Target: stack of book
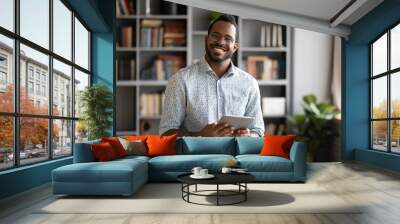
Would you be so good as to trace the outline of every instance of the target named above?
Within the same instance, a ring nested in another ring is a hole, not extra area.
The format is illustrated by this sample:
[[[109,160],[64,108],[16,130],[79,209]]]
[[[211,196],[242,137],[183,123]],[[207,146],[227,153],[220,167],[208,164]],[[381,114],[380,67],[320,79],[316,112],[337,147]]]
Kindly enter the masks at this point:
[[[283,47],[283,26],[275,24],[265,24],[261,26],[260,35],[260,47]]]
[[[136,13],[135,6],[135,1],[133,0],[117,0],[116,3],[116,8],[117,16],[126,15],[132,15]]]
[[[285,114],[286,102],[286,98],[284,97],[262,97],[262,108],[263,116],[267,116],[265,117],[272,116],[284,116]]]
[[[268,123],[265,128],[265,134],[272,135],[281,135],[285,134],[286,125],[283,123]]]
[[[116,72],[118,75],[118,80],[136,80],[136,63],[135,59],[127,59],[121,58],[116,61],[116,67],[117,71]]]
[[[180,55],[168,54],[159,54],[157,58],[156,58],[151,66],[143,70],[142,70],[140,79],[144,80],[167,80],[180,69],[185,66],[185,61],[184,57]]]
[[[162,25],[164,21],[157,19],[143,19],[141,22],[141,46],[144,47],[162,47],[163,45],[163,39],[164,29]]]
[[[261,80],[272,80],[280,78],[278,77],[279,65],[278,60],[270,58],[271,57],[260,55],[258,56],[256,55],[252,56],[248,56],[245,61],[243,63],[245,66],[245,70],[255,78]]]
[[[186,44],[186,24],[185,22],[177,21],[165,21],[164,24],[164,46],[166,47],[181,46],[185,46]]]
[[[162,114],[164,102],[165,100],[165,94],[163,93],[142,93],[140,97],[140,112],[141,116],[159,116]]]
[[[120,41],[118,42],[118,46],[123,47],[130,47],[134,46],[136,41],[135,36],[136,38],[135,28],[131,26],[122,26],[121,28],[121,32]]]

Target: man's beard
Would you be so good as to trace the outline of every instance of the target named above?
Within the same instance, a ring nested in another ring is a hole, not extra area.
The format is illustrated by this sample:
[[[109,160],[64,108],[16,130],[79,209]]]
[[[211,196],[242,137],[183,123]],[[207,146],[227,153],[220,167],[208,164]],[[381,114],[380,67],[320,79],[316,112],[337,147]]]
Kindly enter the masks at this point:
[[[208,47],[208,45],[206,45],[205,50],[206,50],[206,54],[209,60],[210,60],[215,63],[221,63],[228,59],[230,59],[232,57],[232,53],[231,53],[228,51],[227,50],[222,58],[216,57],[212,54]],[[210,47],[214,47],[212,44]]]

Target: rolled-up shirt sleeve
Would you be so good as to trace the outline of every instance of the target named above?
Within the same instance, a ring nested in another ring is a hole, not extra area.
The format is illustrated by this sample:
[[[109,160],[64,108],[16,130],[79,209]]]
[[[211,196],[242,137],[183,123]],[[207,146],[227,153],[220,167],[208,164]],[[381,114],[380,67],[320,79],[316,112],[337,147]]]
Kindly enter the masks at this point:
[[[258,84],[256,80],[254,80],[251,87],[249,97],[248,104],[247,102],[245,116],[253,117],[254,119],[249,130],[256,133],[260,136],[263,136],[265,131],[263,118],[261,108],[261,103],[260,92]]]
[[[185,87],[182,78],[182,76],[178,73],[170,77],[165,92],[165,97],[161,119],[159,129],[159,133],[160,135],[171,129],[180,129],[185,116],[186,102],[186,94]]]

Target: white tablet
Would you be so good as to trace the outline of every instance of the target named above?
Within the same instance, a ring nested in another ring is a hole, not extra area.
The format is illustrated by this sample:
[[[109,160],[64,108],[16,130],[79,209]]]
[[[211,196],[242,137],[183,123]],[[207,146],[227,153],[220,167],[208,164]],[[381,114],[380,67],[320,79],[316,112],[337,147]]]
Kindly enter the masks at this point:
[[[217,122],[220,123],[226,123],[232,126],[237,129],[243,129],[250,128],[251,122],[252,124],[253,119],[252,117],[242,116],[236,116],[230,115],[228,116],[224,116]]]

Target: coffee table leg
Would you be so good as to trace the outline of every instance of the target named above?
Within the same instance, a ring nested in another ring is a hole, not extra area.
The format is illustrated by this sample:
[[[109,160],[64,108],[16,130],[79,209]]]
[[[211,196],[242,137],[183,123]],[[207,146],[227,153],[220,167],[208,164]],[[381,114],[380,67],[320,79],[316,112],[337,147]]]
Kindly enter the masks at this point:
[[[195,192],[199,191],[197,189],[197,184],[195,184]]]
[[[187,201],[190,202],[189,198],[190,192],[190,184],[188,184],[187,192],[188,190],[187,197]]]
[[[217,206],[219,206],[219,184],[217,184]]]
[[[244,188],[245,192],[245,201],[247,201],[247,191],[248,193],[247,185],[247,181],[245,184],[245,190]]]

